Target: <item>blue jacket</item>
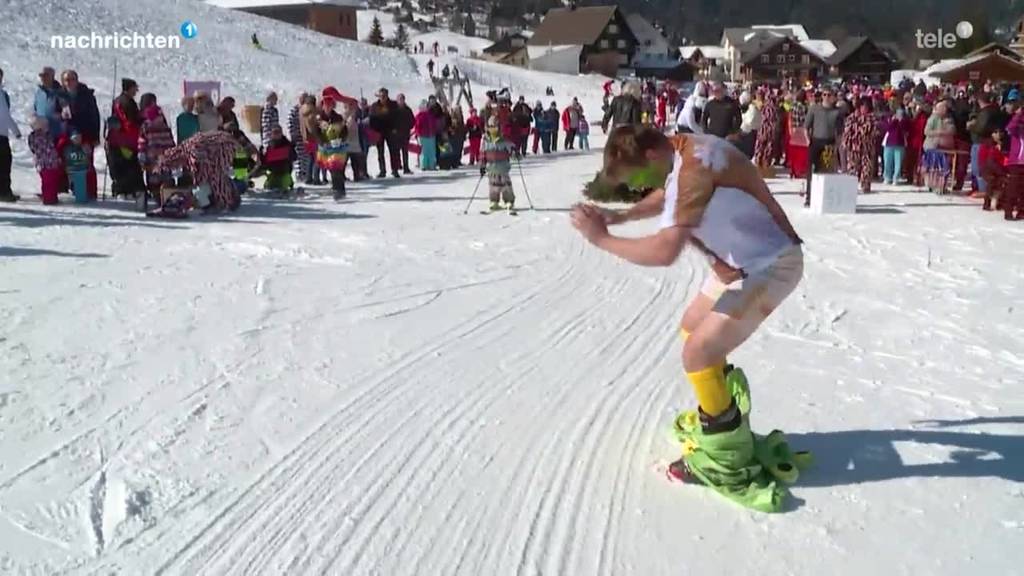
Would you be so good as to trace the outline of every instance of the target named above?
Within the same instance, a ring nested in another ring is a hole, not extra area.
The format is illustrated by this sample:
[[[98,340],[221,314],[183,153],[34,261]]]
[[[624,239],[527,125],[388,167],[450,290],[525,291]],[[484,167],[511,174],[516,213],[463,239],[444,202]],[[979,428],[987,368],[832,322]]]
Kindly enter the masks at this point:
[[[52,136],[56,138],[64,132],[63,121],[61,117],[62,101],[66,99],[66,95],[59,86],[54,86],[47,88],[40,85],[36,92],[34,100],[34,112],[37,117],[45,117],[49,122],[49,128]]]

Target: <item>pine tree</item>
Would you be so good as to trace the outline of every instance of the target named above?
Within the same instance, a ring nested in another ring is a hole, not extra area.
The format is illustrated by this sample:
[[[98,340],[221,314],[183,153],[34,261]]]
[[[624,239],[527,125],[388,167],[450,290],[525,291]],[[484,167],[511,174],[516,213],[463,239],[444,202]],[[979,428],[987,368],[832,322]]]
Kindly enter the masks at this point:
[[[391,43],[394,48],[405,51],[408,48],[409,38],[404,24],[399,24],[396,29],[394,36]]]
[[[449,31],[456,33],[461,33],[463,29],[465,20],[461,12],[456,11],[449,19]]]
[[[462,31],[463,35],[471,37],[475,37],[477,32],[476,27],[476,23],[471,12],[466,19],[464,27]]]
[[[380,46],[384,44],[384,38],[380,22],[378,18],[374,17],[370,34],[368,39],[370,43],[376,46]]]

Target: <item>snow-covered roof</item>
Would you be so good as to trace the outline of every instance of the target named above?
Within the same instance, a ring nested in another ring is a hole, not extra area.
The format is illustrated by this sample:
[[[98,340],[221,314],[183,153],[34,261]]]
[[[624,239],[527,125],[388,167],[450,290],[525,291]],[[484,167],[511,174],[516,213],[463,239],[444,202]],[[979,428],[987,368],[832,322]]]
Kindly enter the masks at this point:
[[[725,50],[723,47],[716,45],[692,45],[690,46],[684,46],[679,48],[682,57],[685,59],[691,58],[698,49],[704,57],[709,59],[716,60],[725,59]]]
[[[922,74],[926,76],[931,76],[951,70],[969,62],[968,60],[962,59],[945,59],[933,64],[924,70]]]
[[[829,57],[836,52],[837,48],[833,42],[829,40],[812,39],[799,42],[802,47],[824,59]]]
[[[782,25],[754,25],[749,28],[756,30],[765,30],[775,32],[782,32],[787,33],[796,39],[800,42],[811,40],[803,25],[797,24],[784,24]]]
[[[633,33],[637,40],[641,49],[648,51],[668,52],[669,47],[669,43],[662,33],[657,30],[646,18],[639,14],[631,13],[626,16],[627,25]]]
[[[366,0],[206,0],[209,4],[223,8],[237,9],[269,7],[311,5],[323,5],[358,8],[367,8]]]

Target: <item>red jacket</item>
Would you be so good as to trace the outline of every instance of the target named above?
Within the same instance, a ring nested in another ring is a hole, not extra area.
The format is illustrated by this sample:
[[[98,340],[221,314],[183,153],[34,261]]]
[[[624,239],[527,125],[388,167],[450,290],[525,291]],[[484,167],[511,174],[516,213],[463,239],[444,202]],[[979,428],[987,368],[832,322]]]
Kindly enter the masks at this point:
[[[990,140],[980,145],[978,153],[978,162],[980,167],[979,171],[983,178],[987,179],[1005,174],[1004,166],[1006,162],[1006,158],[999,146]]]

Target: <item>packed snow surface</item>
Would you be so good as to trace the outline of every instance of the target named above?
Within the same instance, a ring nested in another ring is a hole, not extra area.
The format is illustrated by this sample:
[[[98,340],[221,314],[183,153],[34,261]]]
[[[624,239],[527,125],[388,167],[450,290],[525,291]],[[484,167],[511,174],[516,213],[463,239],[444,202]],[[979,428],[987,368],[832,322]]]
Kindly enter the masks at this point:
[[[683,308],[709,273],[703,260],[690,252],[669,269],[632,267],[592,248],[571,229],[567,211],[598,167],[600,151],[528,159],[512,173],[520,207],[528,207],[524,181],[537,210],[481,216],[486,183],[463,216],[479,177],[470,170],[351,185],[349,200],[335,204],[321,189],[293,201],[248,197],[238,213],[176,221],[143,219],[127,202],[42,207],[32,198],[37,182],[24,142],[15,141],[15,188],[27,201],[0,210],[0,574],[662,575],[733,574],[1021,574],[1017,551],[1024,540],[1024,333],[1022,315],[1024,227],[983,212],[972,202],[898,189],[862,197],[859,214],[821,218],[804,213],[792,181],[771,182],[806,243],[806,276],[796,292],[732,358],[751,377],[756,431],[784,429],[794,447],[814,450],[818,464],[799,480],[786,514],[765,515],[738,508],[701,487],[670,483],[663,470],[680,452],[668,433],[675,414],[695,404],[682,372],[676,327]],[[293,95],[329,81],[350,94],[384,84],[420,98],[431,90],[420,58],[332,39],[193,1],[10,0],[0,27],[0,59],[19,121],[25,121],[34,75],[45,64],[74,68],[109,101],[114,53],[50,51],[47,36],[84,18],[100,30],[174,29],[187,16],[198,25],[201,44],[144,58],[118,56],[119,72],[173,102],[183,77],[224,80],[225,92],[256,103],[269,88]],[[531,101],[553,85],[561,105],[574,94],[595,112],[601,81],[465,63],[487,88],[518,82]],[[652,222],[626,225],[623,235],[651,233]],[[266,53],[248,46],[252,29],[259,30]]]

